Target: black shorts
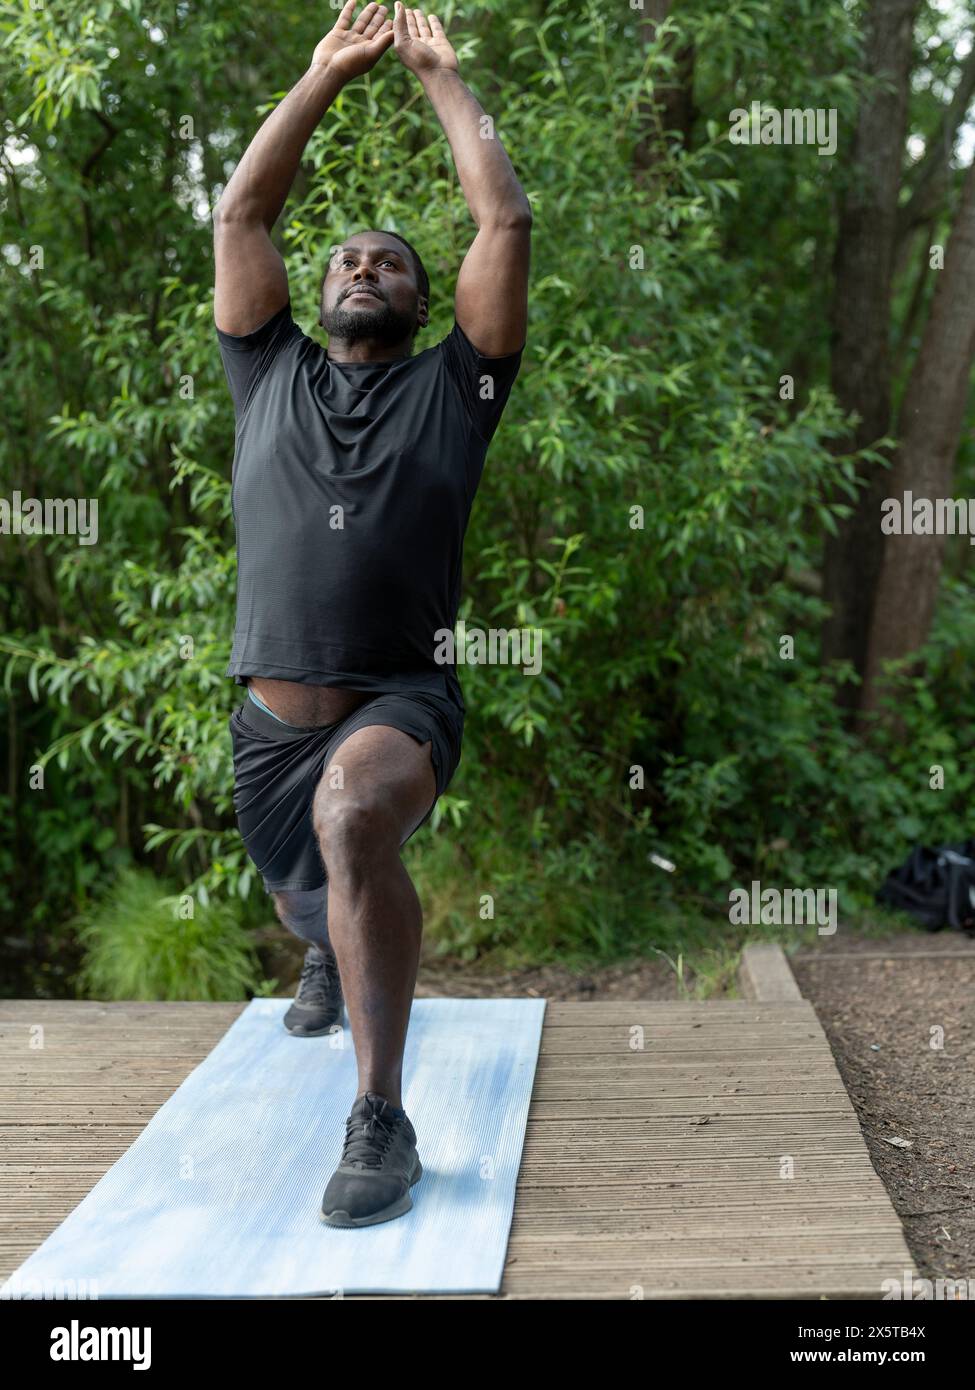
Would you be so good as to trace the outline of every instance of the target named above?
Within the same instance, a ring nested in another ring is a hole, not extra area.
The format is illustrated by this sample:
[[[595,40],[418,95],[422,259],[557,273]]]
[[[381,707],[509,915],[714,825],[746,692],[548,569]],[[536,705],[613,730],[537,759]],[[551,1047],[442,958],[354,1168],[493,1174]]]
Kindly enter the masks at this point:
[[[464,715],[458,707],[423,693],[409,694],[379,694],[336,723],[309,729],[283,724],[248,698],[230,717],[234,770],[234,803],[239,829],[249,855],[260,872],[267,892],[316,889],[328,882],[312,823],[312,801],[326,764],[342,742],[359,729],[377,725],[398,728],[423,744],[430,741],[437,795],[420,825],[424,824],[452,778],[460,759]]]

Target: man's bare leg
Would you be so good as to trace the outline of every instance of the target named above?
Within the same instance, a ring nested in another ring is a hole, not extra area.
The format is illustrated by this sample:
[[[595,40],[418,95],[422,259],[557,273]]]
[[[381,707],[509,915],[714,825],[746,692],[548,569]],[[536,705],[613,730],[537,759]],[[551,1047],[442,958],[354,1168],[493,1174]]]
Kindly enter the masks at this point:
[[[401,1107],[403,1053],[420,951],[423,918],[417,894],[400,857],[400,848],[428,812],[437,792],[429,742],[421,745],[407,733],[382,725],[356,730],[334,753],[317,788],[313,808],[314,827],[328,875],[328,936],[337,959],[357,1057],[359,1097],[369,1090],[385,1097],[392,1106]],[[341,769],[341,787],[335,787],[337,769]]]

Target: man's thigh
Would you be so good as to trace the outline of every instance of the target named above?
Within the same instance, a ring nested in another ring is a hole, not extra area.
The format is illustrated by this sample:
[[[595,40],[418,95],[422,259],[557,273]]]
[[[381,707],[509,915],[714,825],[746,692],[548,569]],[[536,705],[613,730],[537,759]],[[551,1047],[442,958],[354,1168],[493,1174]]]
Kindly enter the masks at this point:
[[[423,743],[400,729],[381,725],[370,725],[351,732],[330,754],[315,793],[313,817],[320,841],[333,828],[352,818],[368,826],[370,820],[379,832],[392,832],[402,845],[430,812],[437,795],[437,781],[431,757],[431,740]]]

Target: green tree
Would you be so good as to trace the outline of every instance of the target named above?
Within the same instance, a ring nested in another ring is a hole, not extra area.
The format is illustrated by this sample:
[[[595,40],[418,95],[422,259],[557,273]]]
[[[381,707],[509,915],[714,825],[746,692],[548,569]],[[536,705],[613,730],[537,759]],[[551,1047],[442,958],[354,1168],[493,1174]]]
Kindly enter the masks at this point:
[[[820,668],[817,631],[827,611],[812,579],[863,458],[842,452],[848,426],[829,391],[822,280],[835,209],[829,162],[807,149],[730,147],[727,113],[753,98],[852,109],[860,74],[856,13],[840,1],[797,4],[787,26],[770,0],[675,5],[672,16],[575,0],[502,0],[441,11],[470,84],[495,120],[534,208],[531,319],[523,369],[490,454],[467,540],[463,618],[479,625],[542,629],[544,672],[470,666],[461,672],[470,713],[461,769],[433,824],[411,845],[435,937],[468,955],[498,945],[540,955],[646,946],[672,893],[719,906],[732,876],[767,871],[837,883],[860,902],[917,834],[958,835],[971,789],[971,739],[957,654],[975,643],[964,574],[947,585],[924,669],[935,707],[924,710],[912,686],[902,743],[858,741],[837,724],[834,674]],[[97,498],[98,544],[83,546],[74,535],[0,537],[5,779],[0,907],[33,960],[72,959],[73,919],[133,861],[207,900],[262,898],[234,827],[227,717],[240,693],[224,675],[233,623],[234,555],[229,486],[234,421],[212,330],[211,212],[259,118],[297,78],[321,33],[321,16],[278,0],[247,7],[221,0],[158,6],[136,0],[21,0],[0,19],[3,92],[3,429],[0,433],[0,496]],[[420,248],[432,279],[432,323],[418,351],[449,330],[454,276],[473,231],[441,133],[410,76],[385,59],[326,113],[279,227],[297,320],[312,334],[326,249],[351,229],[397,228]],[[914,814],[931,760],[958,770],[934,813]],[[805,362],[800,399],[780,399],[779,377]],[[647,865],[653,851],[677,862],[676,882]],[[485,890],[500,904],[489,922],[476,909]],[[796,660],[781,659],[781,635],[796,635]],[[689,79],[692,100],[672,100]]]

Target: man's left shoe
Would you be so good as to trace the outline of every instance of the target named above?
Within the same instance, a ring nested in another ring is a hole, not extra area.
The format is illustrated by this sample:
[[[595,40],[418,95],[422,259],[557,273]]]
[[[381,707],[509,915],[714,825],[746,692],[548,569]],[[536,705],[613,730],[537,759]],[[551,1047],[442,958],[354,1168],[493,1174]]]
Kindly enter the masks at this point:
[[[315,1037],[330,1033],[340,1016],[342,1008],[342,987],[336,959],[330,946],[322,948],[312,945],[306,951],[298,989],[295,999],[283,1018],[284,1027],[294,1036]]]
[[[396,1218],[412,1208],[410,1188],[423,1174],[416,1147],[417,1139],[413,1126],[405,1114],[397,1115],[384,1097],[371,1091],[356,1099],[346,1125],[346,1136],[340,1163],[326,1187],[320,1217],[326,1224],[344,1228],[370,1225]]]

